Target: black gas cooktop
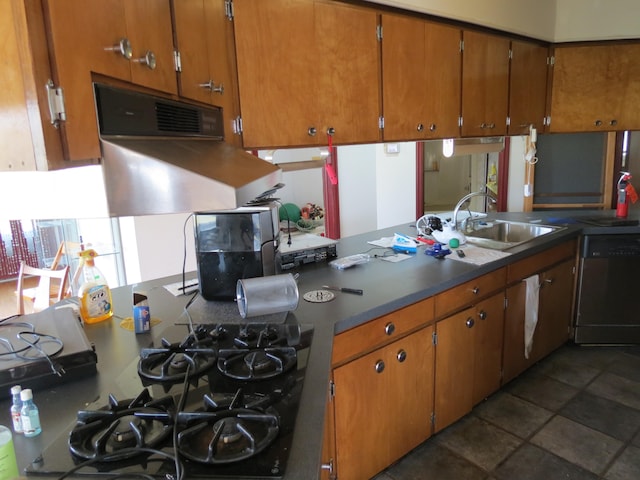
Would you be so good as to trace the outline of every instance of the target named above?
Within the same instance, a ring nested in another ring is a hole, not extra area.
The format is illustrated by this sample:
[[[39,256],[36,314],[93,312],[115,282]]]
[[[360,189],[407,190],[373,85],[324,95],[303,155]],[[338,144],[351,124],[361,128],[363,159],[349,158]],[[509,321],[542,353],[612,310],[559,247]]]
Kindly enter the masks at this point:
[[[285,324],[210,324],[194,326],[174,325],[165,331],[162,339],[141,351],[137,364],[137,376],[125,390],[139,392],[129,398],[118,398],[114,394],[77,413],[77,420],[27,468],[27,474],[58,475],[77,469],[73,475],[102,476],[145,473],[155,477],[178,478],[177,471],[190,478],[279,478],[285,475],[313,332],[312,325]]]

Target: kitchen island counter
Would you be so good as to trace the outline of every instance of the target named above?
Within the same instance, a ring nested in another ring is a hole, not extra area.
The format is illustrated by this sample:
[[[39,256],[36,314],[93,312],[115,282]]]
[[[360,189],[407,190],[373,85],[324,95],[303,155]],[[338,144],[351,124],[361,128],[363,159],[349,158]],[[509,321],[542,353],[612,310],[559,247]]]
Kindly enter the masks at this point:
[[[414,225],[404,224],[392,228],[341,239],[338,245],[338,255],[342,257],[358,253],[368,253],[371,257],[368,263],[344,270],[337,270],[323,263],[305,265],[297,270],[300,295],[327,285],[363,289],[363,295],[335,292],[335,299],[326,303],[310,303],[302,299],[290,319],[315,327],[310,351],[291,452],[284,479],[317,478],[321,461],[322,435],[331,362],[332,340],[336,334],[434,295],[464,282],[502,267],[512,262],[542,251],[580,235],[583,225],[568,224],[565,228],[510,250],[511,255],[479,266],[450,259],[437,259],[424,254],[423,248],[406,260],[395,263],[384,260],[385,250],[374,247],[366,242],[390,236],[395,232],[411,235],[416,234]],[[136,335],[120,326],[121,319],[131,315],[131,287],[122,287],[113,290],[116,317],[108,321],[86,326],[85,330],[98,355],[98,374],[42,391],[33,391],[41,413],[43,432],[39,437],[28,439],[14,434],[16,449],[21,470],[38,457],[39,452],[59,436],[67,435],[77,411],[98,400],[105,402],[108,394],[119,389],[128,375],[134,375],[139,351],[161,336],[163,329],[177,322],[185,322],[184,308],[190,297],[173,295],[162,286],[181,280],[179,275],[145,283],[153,316],[161,321],[149,334]],[[221,323],[241,320],[234,303],[208,302],[198,299],[188,309],[195,322]],[[523,214],[497,214],[498,218],[520,221],[547,221],[544,214]],[[10,425],[9,400],[2,400],[0,423]],[[624,227],[638,232],[638,227]],[[186,277],[191,280],[196,275],[192,273]]]

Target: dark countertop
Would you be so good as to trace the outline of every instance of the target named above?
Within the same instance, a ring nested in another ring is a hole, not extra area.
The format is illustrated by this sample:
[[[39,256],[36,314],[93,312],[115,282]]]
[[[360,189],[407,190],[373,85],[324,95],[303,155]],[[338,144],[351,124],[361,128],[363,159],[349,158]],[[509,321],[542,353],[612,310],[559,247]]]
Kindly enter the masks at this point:
[[[340,257],[365,252],[371,255],[370,262],[345,270],[337,270],[324,263],[304,265],[297,270],[300,296],[323,285],[333,285],[364,289],[363,296],[337,292],[335,299],[327,303],[310,303],[302,299],[290,318],[315,327],[290,458],[285,479],[317,478],[321,461],[322,438],[333,335],[426,298],[525,257],[539,252],[585,233],[640,233],[640,227],[618,227],[604,228],[583,225],[567,221],[583,212],[497,213],[488,217],[519,221],[563,224],[566,228],[512,249],[510,256],[479,266],[448,259],[440,260],[424,254],[423,247],[410,259],[396,263],[380,260],[384,250],[368,245],[368,241],[391,236],[394,232],[415,235],[415,225],[406,224],[340,240],[337,250]],[[152,316],[161,320],[159,325],[154,326],[151,333],[138,335],[119,326],[121,317],[131,316],[131,287],[113,289],[115,312],[120,317],[84,327],[88,338],[94,343],[98,359],[98,374],[42,391],[34,391],[34,398],[40,410],[43,432],[39,437],[29,439],[14,434],[14,441],[21,470],[59,435],[67,435],[78,410],[110,393],[119,393],[124,376],[137,374],[135,367],[139,350],[150,345],[153,338],[161,337],[163,329],[176,322],[185,322],[184,307],[189,297],[175,297],[161,286],[181,280],[181,276],[175,276],[147,282],[142,286],[148,291]],[[235,304],[198,300],[188,310],[194,321],[215,322],[241,321]],[[10,426],[9,399],[0,402],[0,423]],[[605,216],[614,215],[611,211],[595,213]],[[196,277],[192,272],[187,278]]]

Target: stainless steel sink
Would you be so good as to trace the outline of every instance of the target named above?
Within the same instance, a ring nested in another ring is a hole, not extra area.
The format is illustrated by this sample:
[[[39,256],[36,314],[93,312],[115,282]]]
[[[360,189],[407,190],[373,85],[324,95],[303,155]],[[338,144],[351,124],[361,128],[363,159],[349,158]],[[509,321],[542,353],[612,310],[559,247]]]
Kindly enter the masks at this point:
[[[486,248],[498,250],[505,250],[532,240],[541,236],[561,230],[567,227],[544,225],[531,223],[495,220],[485,226],[477,224],[471,232],[465,233],[466,239],[470,243]]]

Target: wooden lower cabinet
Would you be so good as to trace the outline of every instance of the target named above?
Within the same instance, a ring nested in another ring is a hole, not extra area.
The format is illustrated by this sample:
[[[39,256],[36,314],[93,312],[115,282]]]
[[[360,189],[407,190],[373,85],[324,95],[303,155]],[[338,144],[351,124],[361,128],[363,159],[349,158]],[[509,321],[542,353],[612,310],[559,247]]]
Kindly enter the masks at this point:
[[[441,430],[471,411],[472,407],[500,388],[501,378],[502,352],[504,317],[504,290],[475,305],[437,322],[436,329],[437,335],[435,381],[435,411],[434,432]]]
[[[524,280],[507,288],[507,305],[505,317],[505,330],[503,356],[503,383],[510,381],[529,367],[562,345],[569,339],[574,297],[575,267],[576,262],[574,258],[570,258],[539,273],[539,279],[538,320],[535,328],[529,358],[525,357],[524,349],[525,345],[524,338],[526,303],[526,284]]]
[[[433,326],[427,326],[405,337],[334,369],[333,378],[335,389],[333,404],[335,419],[336,462],[337,475],[340,480],[352,480],[369,479],[428,438],[431,433],[431,417],[433,410],[433,379],[434,367]]]

